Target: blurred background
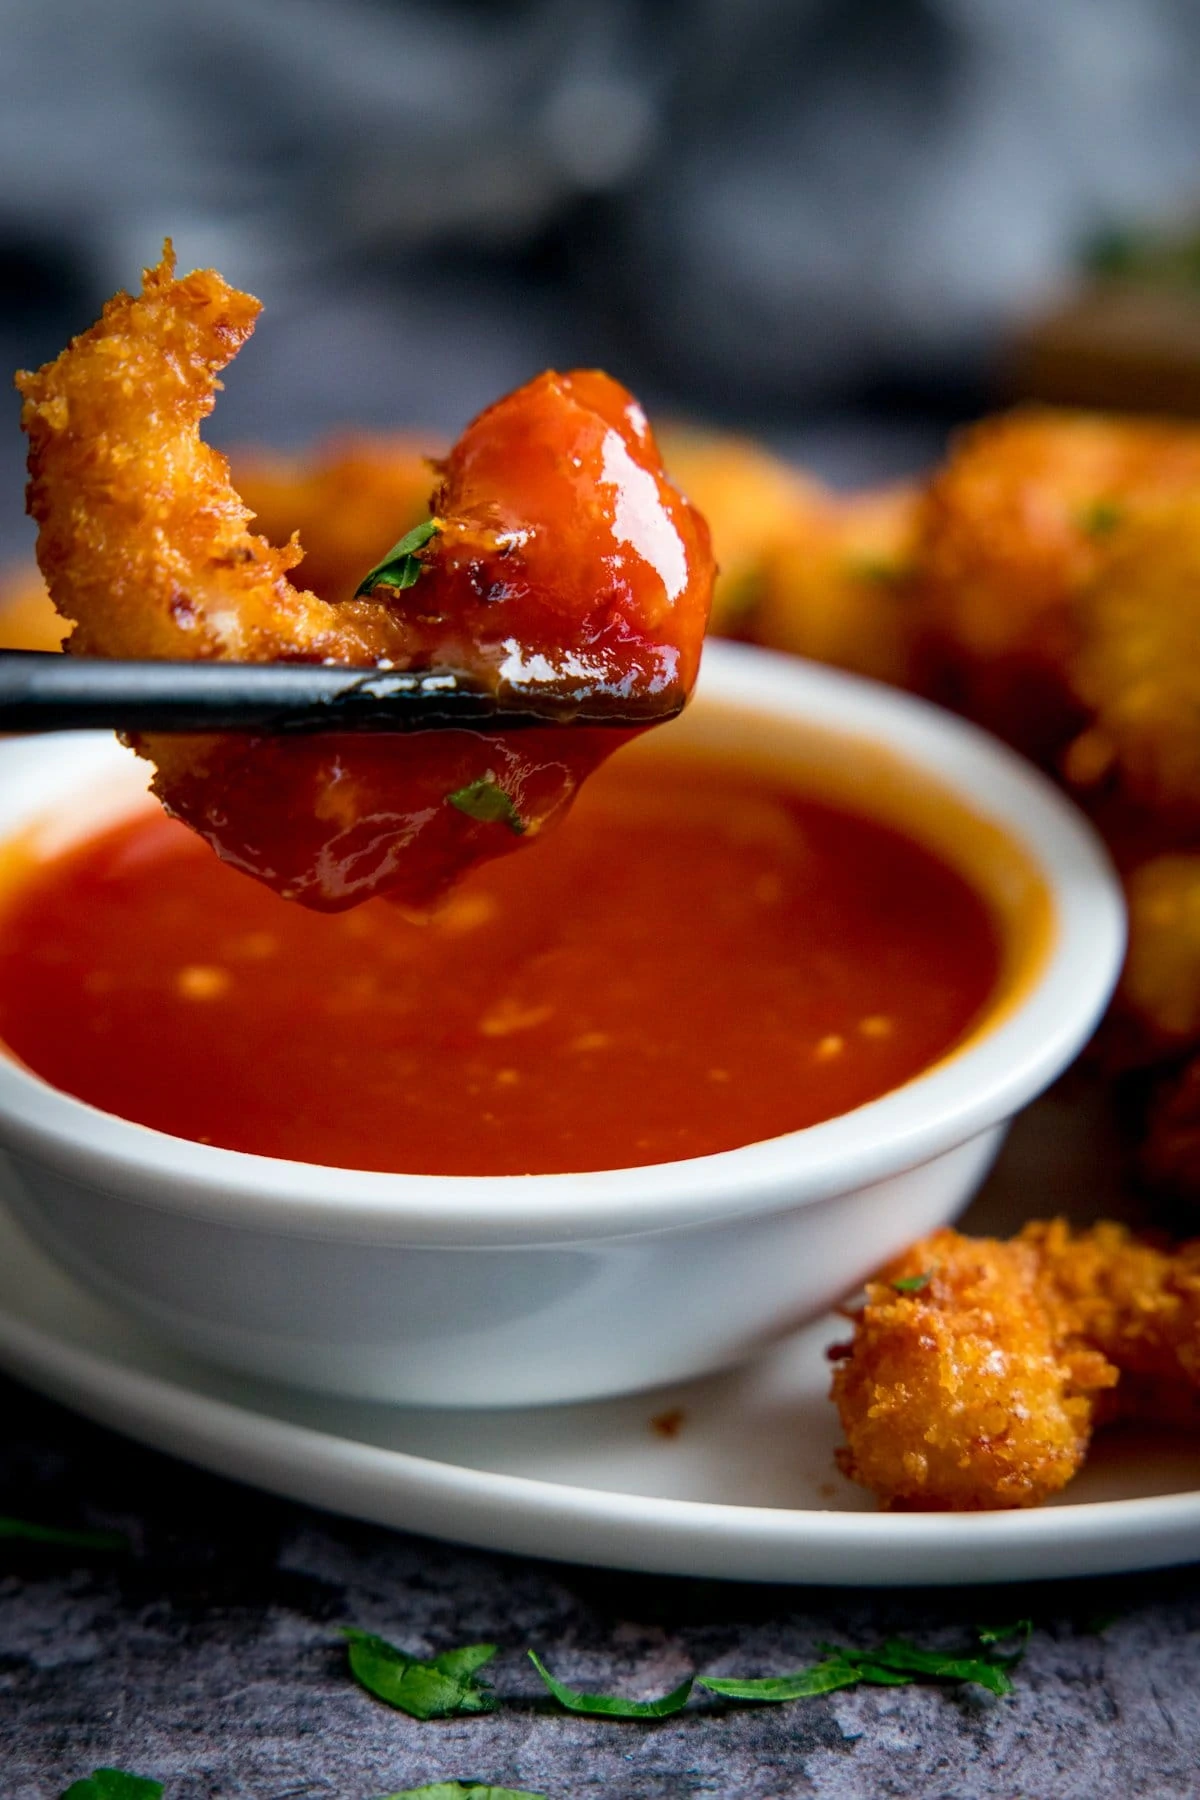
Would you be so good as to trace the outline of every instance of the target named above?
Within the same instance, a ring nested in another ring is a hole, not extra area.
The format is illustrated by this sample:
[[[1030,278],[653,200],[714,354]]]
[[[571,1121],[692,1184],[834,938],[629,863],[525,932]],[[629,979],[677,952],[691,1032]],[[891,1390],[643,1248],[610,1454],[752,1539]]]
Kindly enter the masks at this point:
[[[215,441],[296,446],[343,423],[453,434],[480,405],[545,365],[601,364],[633,387],[654,412],[748,428],[839,484],[866,482],[919,468],[939,453],[949,425],[1018,390],[1095,398],[1175,403],[1200,365],[1200,260],[1189,219],[1200,198],[1200,5],[1192,0],[472,0],[215,0],[187,8],[155,0],[4,0],[0,5],[0,349],[9,369],[46,360],[174,237],[183,267],[212,263],[267,303],[257,335],[231,372],[211,430]],[[33,537],[21,514],[16,396],[0,454],[0,555],[23,554]]]

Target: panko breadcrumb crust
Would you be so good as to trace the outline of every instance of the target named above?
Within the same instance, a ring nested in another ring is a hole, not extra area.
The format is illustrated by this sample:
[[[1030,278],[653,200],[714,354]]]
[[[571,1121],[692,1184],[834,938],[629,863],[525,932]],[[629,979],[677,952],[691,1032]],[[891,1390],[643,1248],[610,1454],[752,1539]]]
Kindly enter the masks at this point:
[[[39,524],[38,561],[56,609],[73,624],[69,653],[97,657],[319,661],[342,665],[460,669],[489,690],[501,688],[510,665],[547,667],[572,699],[600,691],[647,723],[684,702],[695,679],[714,575],[707,525],[665,478],[651,428],[632,396],[600,371],[544,372],[470,422],[444,462],[420,469],[409,445],[335,450],[306,477],[258,462],[249,479],[259,510],[308,524],[324,515],[315,539],[323,595],[290,581],[303,553],[295,531],[281,548],[251,528],[252,510],[233,484],[227,460],[199,437],[226,367],[253,329],[260,304],[208,269],[177,278],[170,243],[136,295],[116,294],[95,324],[42,369],[17,375],[29,445],[28,508]],[[129,741],[155,764],[154,793],[228,861],[293,901],[337,911],[381,893],[425,911],[474,863],[512,852],[566,812],[583,779],[626,739],[627,731],[583,727],[508,734],[488,730],[295,738],[147,735]],[[420,581],[357,587],[410,524],[420,479],[433,526],[418,553]],[[504,796],[500,815],[475,803],[479,789]],[[360,543],[370,547],[350,586],[350,559]]]
[[[1029,1244],[967,1239],[947,1229],[910,1247],[868,1285],[865,1303],[854,1315],[854,1337],[835,1364],[832,1393],[847,1441],[837,1457],[843,1473],[871,1490],[892,1510],[968,1510],[1036,1505],[1064,1487],[1083,1463],[1094,1422],[1097,1397],[1117,1383],[1118,1371],[1101,1353],[1076,1340],[1042,1289],[1038,1256]]]
[[[1082,1465],[1094,1427],[1126,1414],[1189,1426],[1200,1421],[1200,1240],[1169,1250],[1108,1221],[1075,1232],[1062,1220],[1029,1223],[1013,1241],[968,1237],[946,1228],[909,1247],[868,1284],[864,1303],[850,1313],[855,1332],[850,1343],[836,1348],[832,1392],[846,1438],[838,1466],[893,1510],[979,1510],[1037,1505],[1062,1489]]]

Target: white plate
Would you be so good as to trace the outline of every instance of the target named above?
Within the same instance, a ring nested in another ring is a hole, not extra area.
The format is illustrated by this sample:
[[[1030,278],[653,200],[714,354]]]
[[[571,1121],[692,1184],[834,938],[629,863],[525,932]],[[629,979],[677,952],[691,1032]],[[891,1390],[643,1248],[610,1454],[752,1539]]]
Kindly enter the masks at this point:
[[[501,1550],[631,1569],[750,1580],[887,1585],[996,1581],[1150,1568],[1200,1557],[1200,1447],[1192,1440],[1114,1434],[1101,1442],[1067,1498],[1036,1512],[958,1515],[881,1515],[870,1497],[839,1477],[833,1462],[838,1421],[827,1399],[826,1345],[846,1329],[832,1321],[798,1335],[773,1356],[734,1374],[618,1401],[517,1411],[439,1412],[344,1401],[229,1375],[171,1350],[60,1274],[0,1209],[0,1367],[90,1417],[199,1465],[302,1501],[396,1527]],[[679,1410],[678,1433],[668,1437],[651,1422]],[[1010,1181],[1024,1185],[1019,1148],[1006,1162]],[[1063,1140],[1052,1107],[1046,1137]]]

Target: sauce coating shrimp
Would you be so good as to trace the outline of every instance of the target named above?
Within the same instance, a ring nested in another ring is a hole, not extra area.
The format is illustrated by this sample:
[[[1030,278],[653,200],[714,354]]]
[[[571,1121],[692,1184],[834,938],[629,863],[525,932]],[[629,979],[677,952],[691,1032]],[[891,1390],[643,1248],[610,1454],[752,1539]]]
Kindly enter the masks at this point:
[[[256,533],[222,456],[198,436],[226,366],[252,331],[260,304],[208,270],[176,278],[170,246],[137,295],[117,294],[94,327],[38,372],[18,375],[30,443],[28,505],[39,526],[38,558],[56,608],[75,624],[69,653],[93,656],[286,660],[465,669],[489,687],[530,671],[564,697],[602,691],[646,716],[691,691],[715,573],[705,523],[666,480],[646,418],[622,387],[598,371],[547,372],[491,407],[469,426],[443,465],[433,500],[437,532],[420,551],[414,581],[331,600],[295,586],[289,576],[304,554],[298,540],[278,548]],[[365,739],[345,734],[303,739],[144,736],[133,746],[156,763],[155,791],[168,809],[202,834],[226,860],[308,906],[334,911],[381,893],[424,908],[471,864],[518,847],[563,813],[585,776],[628,737],[622,730],[570,727],[512,733],[455,731]]]

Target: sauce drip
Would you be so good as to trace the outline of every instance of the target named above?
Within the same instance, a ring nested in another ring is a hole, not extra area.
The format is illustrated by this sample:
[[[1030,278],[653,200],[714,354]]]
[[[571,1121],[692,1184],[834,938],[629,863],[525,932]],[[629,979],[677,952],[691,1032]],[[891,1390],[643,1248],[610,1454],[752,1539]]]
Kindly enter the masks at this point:
[[[741,776],[722,763],[694,758],[605,767],[589,785],[568,823],[527,855],[477,869],[424,925],[377,901],[334,917],[303,911],[225,866],[179,824],[147,811],[31,870],[6,896],[0,938],[0,1037],[50,1083],[117,1115],[187,1138],[271,1156],[365,1169],[465,1175],[576,1171],[661,1162],[733,1148],[839,1115],[906,1081],[961,1040],[996,986],[999,936],[984,902],[962,877],[901,833],[806,795]]]
[[[368,651],[393,666],[465,669],[485,689],[535,689],[566,705],[607,696],[617,717],[649,721],[686,697],[695,682],[715,571],[706,524],[668,479],[646,417],[628,391],[599,370],[545,373],[490,406],[469,425],[438,470],[432,507],[440,528],[419,554],[422,574],[407,589],[377,587],[368,599],[347,600],[337,613],[356,648],[338,660],[363,661]],[[459,731],[278,740],[230,737],[143,743],[159,766],[156,790],[169,810],[202,835],[223,859],[305,906],[335,912],[385,892],[415,911],[430,906],[466,869],[530,843],[564,816],[585,778],[634,733],[576,726],[515,732]],[[481,793],[507,817],[479,817],[469,809]]]

